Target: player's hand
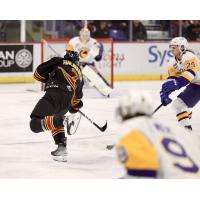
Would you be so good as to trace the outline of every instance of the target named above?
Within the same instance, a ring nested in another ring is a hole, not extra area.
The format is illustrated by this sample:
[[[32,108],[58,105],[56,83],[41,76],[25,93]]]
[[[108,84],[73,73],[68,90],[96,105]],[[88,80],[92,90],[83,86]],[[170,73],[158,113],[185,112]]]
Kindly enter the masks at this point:
[[[172,102],[172,100],[173,99],[169,98],[169,94],[163,91],[161,91],[160,94],[161,104],[162,102],[163,106],[166,106]]]
[[[69,112],[72,113],[76,113],[80,110],[79,109],[83,107],[83,103],[81,100],[79,103],[72,107],[70,107]]]
[[[168,94],[169,94],[174,91],[179,89],[179,88],[178,84],[176,80],[169,80],[163,84],[162,87],[162,91]]]

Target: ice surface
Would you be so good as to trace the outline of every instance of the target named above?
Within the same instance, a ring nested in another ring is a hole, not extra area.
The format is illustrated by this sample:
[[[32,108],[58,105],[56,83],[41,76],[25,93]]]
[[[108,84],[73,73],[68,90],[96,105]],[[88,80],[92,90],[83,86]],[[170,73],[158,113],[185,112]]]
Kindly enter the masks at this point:
[[[119,97],[127,91],[132,88],[139,90],[144,89],[149,91],[153,95],[155,108],[160,104],[159,93],[161,81],[140,81],[136,82],[120,82],[115,84],[115,89],[109,99],[103,97],[94,90],[90,89],[85,90],[84,95],[84,106],[82,110],[85,113],[98,124],[103,125],[107,119],[109,128],[103,133],[101,132],[83,117],[78,130],[74,136],[68,136],[68,151],[69,155],[67,163],[59,163],[52,160],[50,152],[56,148],[50,132],[41,133],[35,134],[30,131],[29,126],[29,116],[34,106],[42,96],[44,92],[34,92],[26,91],[30,84],[4,84],[0,85],[1,104],[0,121],[0,178],[117,178],[123,175],[123,169],[116,159],[114,150],[106,150],[106,145],[114,143],[119,130],[120,126],[115,120],[114,113]],[[161,108],[155,115],[155,117],[170,123],[177,124],[175,116],[171,106]],[[192,123],[195,131],[200,131],[200,126],[198,114],[200,110],[199,104],[194,108]]]

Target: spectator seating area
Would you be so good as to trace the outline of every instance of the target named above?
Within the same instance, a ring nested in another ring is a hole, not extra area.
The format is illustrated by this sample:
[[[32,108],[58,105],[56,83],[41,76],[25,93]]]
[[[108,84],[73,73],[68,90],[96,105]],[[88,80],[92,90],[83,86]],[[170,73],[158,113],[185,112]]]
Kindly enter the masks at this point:
[[[91,32],[91,36],[95,38],[112,38],[116,41],[130,41],[163,40],[170,40],[170,38],[177,36],[182,36],[186,37],[190,41],[200,41],[200,20],[185,20],[181,21],[175,20],[145,20],[141,21],[137,20],[88,20],[88,27]],[[26,38],[27,42],[39,42],[41,38],[57,38],[61,38],[66,37],[71,38],[79,34],[80,29],[84,27],[84,20],[28,20],[26,22]],[[0,41],[5,42],[19,42],[20,38],[20,20],[0,20]]]

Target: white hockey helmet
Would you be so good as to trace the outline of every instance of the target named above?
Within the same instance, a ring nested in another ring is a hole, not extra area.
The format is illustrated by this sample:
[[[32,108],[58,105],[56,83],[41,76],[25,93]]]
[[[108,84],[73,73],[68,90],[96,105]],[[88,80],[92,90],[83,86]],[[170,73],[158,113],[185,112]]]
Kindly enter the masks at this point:
[[[186,51],[188,48],[188,42],[186,38],[182,37],[177,37],[173,38],[170,42],[169,48],[170,47],[171,49],[172,46],[176,46],[180,48],[178,49],[182,52]]]
[[[152,113],[153,112],[152,99],[150,95],[147,91],[141,91],[131,90],[119,100],[119,104],[116,111],[117,116],[117,120],[121,121],[135,117],[139,115],[146,115],[150,116]]]
[[[83,42],[87,42],[90,38],[90,32],[88,28],[82,28],[80,31],[80,40]]]

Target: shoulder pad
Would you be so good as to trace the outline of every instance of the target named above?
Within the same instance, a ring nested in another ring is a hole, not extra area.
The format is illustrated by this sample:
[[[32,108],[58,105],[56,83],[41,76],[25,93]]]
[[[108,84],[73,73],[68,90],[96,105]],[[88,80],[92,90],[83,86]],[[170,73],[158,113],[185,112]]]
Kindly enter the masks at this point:
[[[172,59],[171,57],[167,63],[167,66],[173,66],[176,62],[175,58],[173,57]]]
[[[70,38],[69,43],[73,43],[78,41],[79,39],[79,37],[75,37],[71,39]]]
[[[183,53],[182,60],[182,61],[186,61],[194,58],[197,58],[195,54],[189,51],[185,51],[187,52],[184,54]]]

